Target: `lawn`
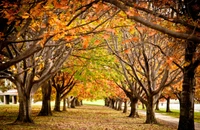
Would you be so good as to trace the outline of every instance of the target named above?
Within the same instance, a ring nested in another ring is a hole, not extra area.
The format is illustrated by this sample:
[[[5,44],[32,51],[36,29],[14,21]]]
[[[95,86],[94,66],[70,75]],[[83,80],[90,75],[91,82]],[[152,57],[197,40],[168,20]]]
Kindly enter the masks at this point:
[[[35,123],[34,125],[9,125],[9,123],[11,123],[16,119],[18,110],[18,105],[0,105],[0,130],[14,130],[18,129],[23,130],[36,130],[34,129],[41,130],[56,130],[54,129],[63,130],[162,130],[175,130],[178,128],[175,126],[159,120],[160,124],[144,124],[145,118],[146,117],[135,118],[135,119],[127,117],[129,113],[125,114],[124,115],[121,111],[117,111],[110,108],[98,105],[96,107],[94,104],[90,105],[85,105],[75,108],[76,109],[69,108],[64,112],[53,112],[53,116],[49,117],[41,116],[37,116],[41,106],[39,105],[33,105],[32,110],[32,116]]]
[[[159,109],[161,110],[156,110],[157,113],[159,113],[167,115],[174,117],[179,118],[179,114],[180,116],[179,112],[180,114],[179,110],[176,110],[172,109],[171,112],[166,112],[166,110],[164,109]],[[194,121],[200,123],[200,112],[195,112],[194,115]]]

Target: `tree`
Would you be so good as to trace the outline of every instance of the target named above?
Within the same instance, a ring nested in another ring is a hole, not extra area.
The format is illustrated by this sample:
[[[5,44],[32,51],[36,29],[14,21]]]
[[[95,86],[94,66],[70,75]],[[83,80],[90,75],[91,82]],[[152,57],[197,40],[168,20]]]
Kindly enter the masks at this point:
[[[160,49],[166,53],[170,58],[170,48],[165,46],[161,46],[161,38],[159,34],[154,36],[149,35],[145,35],[139,31],[140,39],[136,39],[134,35],[132,35],[127,31],[122,29],[124,43],[118,39],[117,35],[112,34],[112,40],[108,40],[106,41],[109,48],[116,56],[119,60],[124,70],[131,78],[125,76],[127,81],[131,87],[136,86],[136,85],[132,83],[137,82],[140,88],[139,87],[140,94],[137,90],[136,87],[133,89],[138,99],[146,105],[147,116],[146,117],[146,123],[157,123],[154,112],[154,105],[158,100],[164,88],[180,80],[179,76],[181,71],[177,67],[172,69],[169,68],[170,64],[166,63],[165,59],[169,59],[160,53]],[[164,42],[169,41],[167,40],[165,41],[162,36],[162,41]],[[149,32],[146,29],[145,32]],[[111,45],[109,44],[114,43]]]
[[[194,101],[193,103],[194,97],[194,77],[195,71],[199,63],[200,59],[194,56],[197,47],[200,40],[198,36],[199,30],[199,25],[197,22],[199,18],[198,12],[200,11],[199,7],[200,3],[199,1],[190,1],[186,0],[182,1],[149,1],[145,2],[138,0],[139,1],[126,0],[128,1],[120,0],[104,0],[104,1],[112,4],[118,7],[122,10],[127,13],[128,18],[140,23],[148,27],[169,35],[173,37],[181,39],[185,39],[185,65],[182,70],[183,70],[184,77],[181,95],[181,106],[179,126],[178,129],[181,130],[190,130],[188,129],[194,130]],[[187,31],[181,32],[175,30],[162,25],[163,22],[158,22],[162,19],[170,23],[178,24],[185,27]],[[151,20],[147,19],[151,17],[141,17],[144,16],[139,13],[144,13],[157,18],[155,22]]]
[[[61,42],[55,46],[49,46],[51,45],[55,42],[50,42],[52,43],[48,43],[49,47],[46,47],[41,51],[35,54],[29,58],[20,62],[14,66],[17,69],[11,69],[11,70],[8,74],[4,76],[12,81],[16,86],[18,91],[19,101],[19,113],[18,117],[15,122],[16,123],[24,123],[28,122],[33,123],[33,121],[30,114],[31,110],[31,97],[42,84],[50,79],[60,68],[63,63],[67,58],[71,52],[72,48],[68,48],[66,45]]]
[[[60,102],[62,99],[65,100],[65,98],[69,92],[70,92],[77,82],[74,78],[75,77],[73,77],[75,73],[72,75],[70,75],[70,74],[66,72],[60,72],[62,71],[58,72],[53,78],[52,76],[51,82],[52,80],[52,85],[56,90],[56,94],[55,105],[54,110],[56,111],[60,111]],[[65,103],[64,106],[66,105]]]

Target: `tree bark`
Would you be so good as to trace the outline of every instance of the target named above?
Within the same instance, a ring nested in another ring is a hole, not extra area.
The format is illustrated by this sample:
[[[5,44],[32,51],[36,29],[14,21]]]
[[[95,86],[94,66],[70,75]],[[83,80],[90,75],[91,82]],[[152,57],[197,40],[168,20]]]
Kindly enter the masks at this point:
[[[159,110],[159,99],[156,103],[156,110]]]
[[[157,122],[156,118],[155,117],[154,105],[153,101],[153,97],[148,97],[148,103],[146,105],[146,119],[145,123],[150,124],[156,124]]]
[[[171,96],[167,97],[166,101],[167,99],[166,112],[171,112],[170,107],[170,97]]]
[[[60,92],[57,91],[56,95],[55,104],[54,111],[59,111],[60,112],[61,111],[60,108],[61,97]]]
[[[118,99],[114,100],[114,109],[117,110],[118,106],[118,100],[116,100]]]
[[[42,97],[43,95],[42,102],[42,107],[38,115],[41,116],[52,116],[51,105],[51,101],[50,97],[51,99],[51,94],[52,88],[49,82],[48,83],[44,83],[44,85],[42,87]]]
[[[145,105],[146,104],[142,103],[142,109],[145,109]]]
[[[130,113],[128,117],[130,117],[134,118],[139,117],[138,111],[137,110],[137,106],[138,98],[133,98],[132,96],[131,100],[131,104],[129,105],[131,105],[131,109]]]
[[[109,104],[109,98],[105,98],[105,106],[107,106],[108,108]]]
[[[197,44],[193,43],[195,42],[189,42],[189,40],[186,44],[185,55],[185,62],[188,63],[188,64],[184,66],[183,73],[183,80],[181,96],[180,101],[180,116],[178,130],[194,130],[194,99],[195,83],[195,79],[194,77],[195,73],[195,69],[196,69],[198,65],[194,63],[193,59],[196,51]]]
[[[30,94],[23,94],[20,92],[18,92],[19,100],[19,111],[18,116],[14,123],[15,124],[30,123],[34,123],[34,122],[31,117],[31,98]]]
[[[76,103],[76,98],[74,97],[71,102],[71,108],[75,108],[76,104],[75,101]]]
[[[123,113],[126,113],[127,111],[127,100],[124,101],[124,106]]]
[[[122,110],[122,103],[123,103],[121,98],[118,102],[118,106],[117,110],[120,111]]]
[[[66,98],[63,98],[63,111],[66,111]]]

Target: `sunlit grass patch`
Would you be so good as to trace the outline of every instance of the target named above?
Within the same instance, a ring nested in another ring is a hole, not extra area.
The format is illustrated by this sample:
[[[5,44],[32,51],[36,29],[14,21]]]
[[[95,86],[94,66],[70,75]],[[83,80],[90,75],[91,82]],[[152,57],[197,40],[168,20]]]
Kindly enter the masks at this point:
[[[161,110],[156,110],[157,113],[159,113],[167,115],[174,117],[179,118],[180,112],[179,110],[171,109],[171,112],[166,112],[166,110],[164,109],[159,109]],[[200,124],[200,112],[194,112],[194,120],[195,122],[199,122]]]

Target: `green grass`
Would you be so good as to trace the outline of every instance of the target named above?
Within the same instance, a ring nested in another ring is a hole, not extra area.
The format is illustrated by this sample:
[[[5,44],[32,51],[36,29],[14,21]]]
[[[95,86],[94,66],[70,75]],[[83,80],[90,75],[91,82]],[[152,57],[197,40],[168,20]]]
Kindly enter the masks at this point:
[[[166,109],[162,108],[159,109],[161,110],[156,110],[156,113],[164,114],[169,116],[179,118],[180,113],[179,110],[171,109],[171,112],[166,112]],[[200,123],[200,112],[194,112],[194,121]],[[140,104],[138,108],[138,109],[142,110],[142,106]]]
[[[88,105],[93,105],[104,106],[105,103],[103,99],[101,100],[97,100],[93,101],[83,100],[83,104]]]
[[[164,109],[159,109],[161,110],[156,110],[157,113],[159,113],[167,115],[174,117],[179,118],[180,113],[179,110],[172,109],[171,112],[166,112],[166,110]],[[194,112],[194,121],[200,123],[200,112]]]

